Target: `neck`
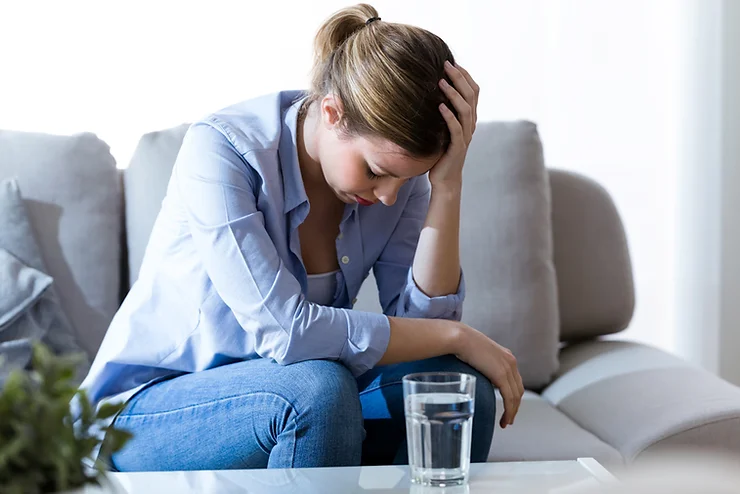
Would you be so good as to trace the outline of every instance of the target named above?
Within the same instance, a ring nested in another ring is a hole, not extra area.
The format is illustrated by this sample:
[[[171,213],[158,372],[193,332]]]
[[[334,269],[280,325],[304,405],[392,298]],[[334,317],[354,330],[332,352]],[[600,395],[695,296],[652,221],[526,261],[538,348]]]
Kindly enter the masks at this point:
[[[297,153],[302,176],[306,190],[315,190],[327,186],[318,156],[318,148],[317,141],[319,126],[320,123],[318,117],[316,104],[312,103],[309,107],[302,107],[299,113],[297,124]]]

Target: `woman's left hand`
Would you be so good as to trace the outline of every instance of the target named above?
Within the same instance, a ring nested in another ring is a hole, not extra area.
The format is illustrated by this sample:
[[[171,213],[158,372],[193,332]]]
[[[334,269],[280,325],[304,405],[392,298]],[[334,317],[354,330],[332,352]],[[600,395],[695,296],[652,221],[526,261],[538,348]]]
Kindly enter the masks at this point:
[[[449,61],[445,63],[445,72],[452,81],[454,86],[452,86],[443,79],[439,83],[440,88],[453,104],[458,114],[458,119],[444,103],[440,105],[440,111],[448,126],[451,136],[451,142],[447,150],[429,172],[429,177],[432,187],[443,187],[447,186],[460,187],[462,183],[462,171],[468,148],[475,130],[477,119],[477,105],[480,88],[465,69],[457,65],[453,66]]]

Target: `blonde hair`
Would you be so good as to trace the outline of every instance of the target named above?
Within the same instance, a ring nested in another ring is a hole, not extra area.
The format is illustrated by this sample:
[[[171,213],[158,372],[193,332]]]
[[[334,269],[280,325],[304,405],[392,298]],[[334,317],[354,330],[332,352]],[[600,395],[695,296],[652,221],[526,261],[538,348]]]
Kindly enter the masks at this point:
[[[431,156],[445,150],[450,140],[449,130],[439,110],[439,104],[443,102],[455,113],[455,109],[438,86],[439,79],[445,78],[444,63],[447,59],[454,64],[453,55],[444,41],[429,31],[410,25],[391,23],[376,19],[379,15],[375,8],[367,4],[358,4],[338,11],[328,18],[319,29],[314,40],[315,59],[312,71],[308,102],[320,101],[327,94],[337,95],[343,109],[341,128],[346,135],[383,138],[395,143],[411,155],[419,157]]]

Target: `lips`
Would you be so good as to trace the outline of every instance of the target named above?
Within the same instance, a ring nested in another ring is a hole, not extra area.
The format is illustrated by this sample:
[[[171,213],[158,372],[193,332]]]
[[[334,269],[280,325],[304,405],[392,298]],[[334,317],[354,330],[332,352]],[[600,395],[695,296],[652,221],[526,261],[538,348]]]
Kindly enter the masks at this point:
[[[368,201],[356,195],[355,198],[357,202],[361,205],[366,206],[370,206],[374,204],[374,202]]]

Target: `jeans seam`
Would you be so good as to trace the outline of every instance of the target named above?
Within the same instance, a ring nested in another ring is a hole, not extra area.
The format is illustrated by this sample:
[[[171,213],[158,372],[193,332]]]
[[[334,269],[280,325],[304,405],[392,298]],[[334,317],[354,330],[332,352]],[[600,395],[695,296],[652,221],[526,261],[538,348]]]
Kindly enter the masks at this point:
[[[297,413],[295,406],[287,399],[283,396],[274,392],[256,391],[254,392],[237,394],[205,402],[164,411],[159,412],[133,413],[120,414],[117,418],[140,417],[144,417],[159,416],[198,408],[212,405],[231,400],[244,398],[249,396],[260,395],[268,395],[272,397],[276,397],[280,399],[290,408],[293,413]]]
[[[292,436],[291,441],[292,439],[292,445],[291,460],[290,462],[291,468],[295,468],[296,455],[297,443],[297,428],[298,430],[297,420],[298,416],[294,414],[293,423],[293,427],[291,430]]]

